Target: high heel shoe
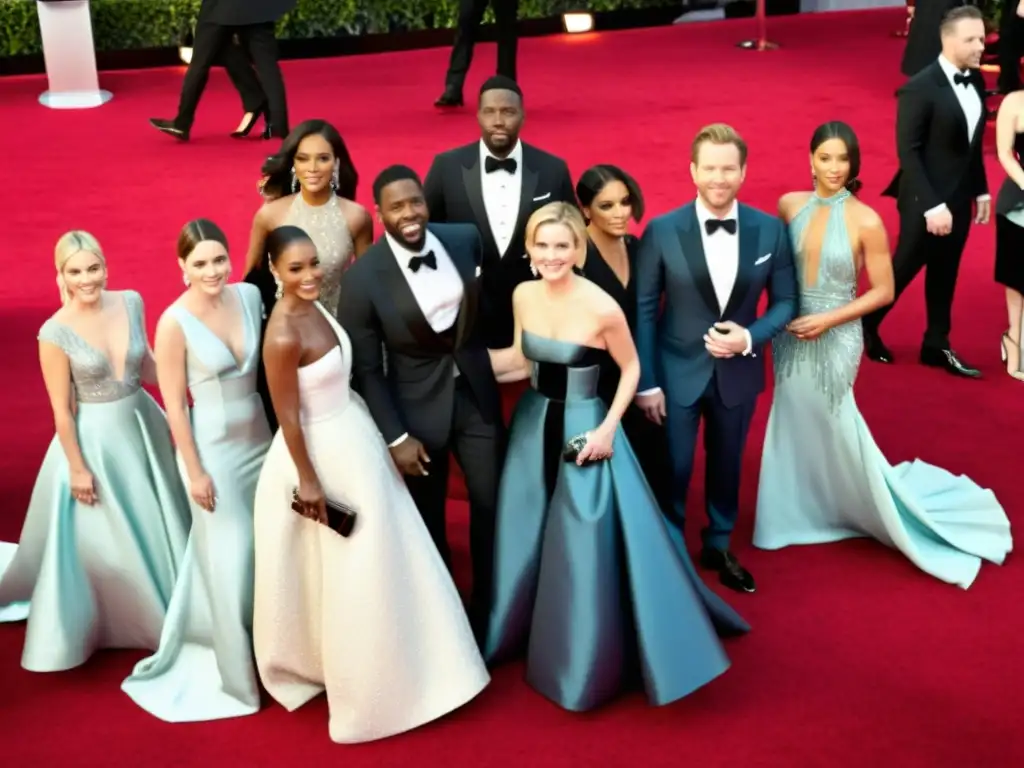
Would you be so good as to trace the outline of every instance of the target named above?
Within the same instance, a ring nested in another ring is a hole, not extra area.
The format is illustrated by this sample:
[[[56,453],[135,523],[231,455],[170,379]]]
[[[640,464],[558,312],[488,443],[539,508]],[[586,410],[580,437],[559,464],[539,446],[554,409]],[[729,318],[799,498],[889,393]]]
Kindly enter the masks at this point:
[[[1020,346],[1019,342],[1013,340],[1008,333],[1003,333],[1001,340],[1001,360],[1007,366],[1006,371],[1008,375],[1017,380],[1024,381],[1024,373],[1020,369]],[[1012,368],[1009,362],[1010,356],[1009,349],[1017,349],[1017,365],[1016,370]]]
[[[258,121],[265,113],[265,108],[261,107],[251,113],[248,121],[240,129],[235,131],[229,135],[233,138],[238,139],[247,137]],[[267,129],[265,128],[264,134]]]

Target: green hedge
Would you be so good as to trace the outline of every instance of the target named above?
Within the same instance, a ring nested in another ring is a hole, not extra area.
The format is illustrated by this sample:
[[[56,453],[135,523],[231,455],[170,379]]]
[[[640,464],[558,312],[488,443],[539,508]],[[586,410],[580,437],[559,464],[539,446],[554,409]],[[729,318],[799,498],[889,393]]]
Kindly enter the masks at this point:
[[[457,16],[458,0],[299,0],[296,8],[278,22],[278,34],[283,39],[304,39],[453,27]],[[172,47],[179,43],[183,34],[192,28],[201,0],[91,0],[92,21],[97,49],[103,51]],[[41,44],[35,0],[0,0],[0,57],[41,53]],[[595,12],[635,8],[662,7],[675,4],[672,0],[520,0],[519,16],[526,19],[554,17],[566,10],[583,6]]]

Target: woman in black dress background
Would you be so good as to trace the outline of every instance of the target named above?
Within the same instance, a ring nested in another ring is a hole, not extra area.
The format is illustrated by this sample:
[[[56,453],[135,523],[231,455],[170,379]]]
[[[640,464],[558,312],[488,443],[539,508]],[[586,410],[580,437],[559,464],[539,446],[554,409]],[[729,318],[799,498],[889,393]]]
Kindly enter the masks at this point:
[[[637,237],[628,232],[630,219],[640,223],[644,213],[644,200],[638,184],[631,176],[616,166],[603,164],[593,166],[582,174],[577,183],[575,191],[587,224],[588,242],[586,259],[581,270],[583,275],[600,287],[619,303],[631,327],[635,330],[636,294],[633,277],[639,242]],[[672,468],[665,429],[647,419],[640,409],[633,405],[624,414],[621,424],[653,492],[664,514],[671,516],[673,507]],[[602,372],[598,388],[599,395],[608,405],[613,400],[618,385],[619,371],[617,365],[607,365]]]

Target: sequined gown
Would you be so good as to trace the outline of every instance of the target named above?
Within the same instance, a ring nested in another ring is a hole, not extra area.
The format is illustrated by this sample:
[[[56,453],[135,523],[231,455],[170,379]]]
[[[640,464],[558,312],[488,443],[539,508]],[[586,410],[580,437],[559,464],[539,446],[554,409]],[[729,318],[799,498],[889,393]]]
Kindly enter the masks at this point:
[[[254,512],[255,557],[254,646],[259,675],[269,695],[291,712],[326,691],[330,738],[337,743],[366,742],[404,732],[441,717],[473,699],[490,681],[456,588],[366,406],[349,388],[352,351],[348,336],[323,306],[319,307],[339,338],[339,346],[297,372],[303,438],[327,498],[354,508],[358,516],[353,532],[346,539],[323,525],[300,516],[291,509],[292,494],[298,482],[297,471],[281,432],[275,435],[258,482]]]
[[[853,386],[863,351],[862,324],[858,319],[831,329],[814,341],[801,341],[786,333],[774,341],[775,391],[764,444],[753,545],[767,550],[790,545],[824,543],[857,537],[871,537],[904,554],[919,568],[943,581],[966,588],[972,584],[984,559],[999,564],[1013,548],[1009,522],[994,494],[963,477],[917,460],[892,466],[881,453],[855,403]],[[856,297],[858,275],[848,232],[845,205],[851,195],[846,190],[829,199],[813,196],[791,221],[790,228],[801,286],[801,315],[827,312],[847,304]],[[826,216],[817,275],[808,274],[806,256],[812,245],[804,240],[818,214]]]
[[[726,672],[730,663],[718,635],[744,634],[750,626],[700,580],[686,554],[675,547],[665,519],[621,427],[614,438],[614,455],[608,460],[584,468],[562,460],[561,451],[567,440],[600,425],[608,411],[598,394],[599,376],[609,363],[606,351],[522,332],[522,353],[534,363],[531,387],[519,401],[511,423],[510,442],[499,491],[495,546],[494,602],[485,632],[484,653],[489,662],[505,660],[526,650],[526,681],[555,704],[575,712],[599,707],[633,685],[644,689],[651,704],[663,705],[682,698]]]
[[[258,290],[247,283],[227,288],[238,297],[244,331],[244,352],[240,363],[222,339],[179,304],[169,309],[185,336],[188,385],[192,398],[191,421],[193,438],[202,466],[212,479],[217,499],[213,514],[192,503],[192,529],[157,653],[139,662],[122,688],[138,705],[156,717],[169,722],[194,722],[249,715],[259,710],[260,694],[252,652],[251,629],[253,603],[253,507],[257,480],[272,437],[255,386],[262,304]],[[189,481],[187,470],[179,453],[177,466],[185,486]]]
[[[187,496],[177,473],[169,429],[159,405],[140,387],[141,367],[148,350],[142,298],[133,291],[107,294],[123,297],[130,324],[128,351],[120,379],[105,355],[80,337],[73,329],[51,318],[40,328],[39,339],[58,346],[68,355],[77,403],[75,419],[80,450],[96,484],[98,503],[92,507],[75,502],[71,494],[68,463],[57,436],[52,440],[39,471],[17,550],[3,549],[14,557],[0,579],[0,620],[28,619],[22,666],[36,672],[68,670],[85,662],[95,650],[106,648],[156,649],[190,529]]]
[[[320,206],[310,206],[300,194],[296,194],[293,199],[284,223],[295,226],[305,231],[315,244],[323,273],[320,295],[320,302],[333,317],[337,315],[341,277],[354,258],[354,243],[337,196],[332,194],[328,202]],[[266,309],[269,315],[270,307]]]

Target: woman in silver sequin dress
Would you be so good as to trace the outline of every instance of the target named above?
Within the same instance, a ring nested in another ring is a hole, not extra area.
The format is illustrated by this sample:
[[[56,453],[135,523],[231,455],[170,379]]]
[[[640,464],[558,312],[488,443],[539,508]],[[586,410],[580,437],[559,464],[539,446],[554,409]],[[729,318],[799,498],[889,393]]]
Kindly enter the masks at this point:
[[[823,124],[813,135],[810,148],[815,191],[790,193],[780,200],[780,211],[789,226],[800,283],[800,315],[774,343],[775,392],[764,444],[754,537],[755,546],[769,550],[795,544],[821,543],[868,536],[902,552],[919,568],[945,582],[968,588],[977,576],[982,559],[1001,564],[1012,546],[1009,522],[994,495],[966,478],[917,460],[893,467],[880,451],[856,405],[852,390],[863,349],[862,316],[893,301],[894,285],[890,251],[884,226],[878,214],[851,195],[859,185],[860,155],[856,136],[846,124],[835,122]],[[857,297],[859,270],[866,270],[871,287]]]
[[[262,169],[263,179],[260,187],[265,201],[254,218],[245,268],[246,280],[260,288],[266,316],[270,315],[276,300],[276,285],[270,273],[265,244],[268,233],[283,225],[297,226],[309,235],[316,247],[323,275],[320,301],[333,317],[337,313],[341,277],[346,268],[372,244],[373,231],[372,220],[367,210],[354,201],[358,176],[342,137],[332,125],[322,120],[308,120],[296,127],[284,140],[279,151],[268,159]],[[272,430],[277,428],[261,362],[259,370],[258,385]]]

